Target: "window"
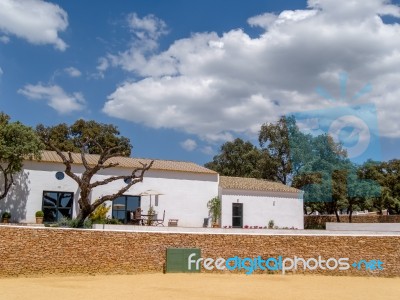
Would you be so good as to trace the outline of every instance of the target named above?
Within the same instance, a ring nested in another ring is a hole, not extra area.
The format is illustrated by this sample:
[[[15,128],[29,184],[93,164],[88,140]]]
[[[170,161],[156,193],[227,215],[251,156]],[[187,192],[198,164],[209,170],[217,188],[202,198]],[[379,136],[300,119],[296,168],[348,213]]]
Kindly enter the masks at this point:
[[[50,223],[58,221],[64,217],[67,218],[72,218],[72,210],[74,197],[72,192],[60,192],[44,191],[43,196],[42,209],[44,213],[44,222]]]
[[[59,180],[65,179],[64,178],[64,173],[62,172],[57,172],[55,175],[55,177]]]
[[[130,221],[130,212],[131,212],[135,211],[139,206],[140,208],[140,196],[133,196],[123,195],[114,200],[112,206],[112,218],[118,219],[119,220],[124,223],[126,223]]]

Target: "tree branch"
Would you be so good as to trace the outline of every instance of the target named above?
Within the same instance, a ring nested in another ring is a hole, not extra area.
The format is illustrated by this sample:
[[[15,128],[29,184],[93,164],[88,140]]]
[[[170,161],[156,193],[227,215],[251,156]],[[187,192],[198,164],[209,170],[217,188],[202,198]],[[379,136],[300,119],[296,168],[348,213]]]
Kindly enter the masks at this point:
[[[85,156],[85,147],[87,146],[88,142],[87,140],[86,142],[84,142],[81,148],[81,159],[84,166],[86,170],[92,169],[91,168],[88,163]]]
[[[116,176],[119,177],[123,177],[118,179],[126,178],[127,179],[132,178],[132,181],[124,187],[122,188],[116,193],[112,195],[108,195],[104,196],[97,200],[93,203],[93,206],[96,207],[107,201],[111,201],[114,200],[125,193],[127,191],[135,184],[138,182],[142,182],[143,181],[143,177],[145,172],[150,169],[154,162],[155,161],[151,161],[148,165],[146,164],[140,163],[142,164],[142,168],[138,168],[134,170],[130,176]],[[139,176],[136,176],[135,173],[140,170],[141,171]],[[115,178],[117,177],[112,177]]]
[[[81,178],[73,173],[72,170],[72,165],[74,161],[72,157],[72,156],[71,152],[68,152],[68,160],[67,158],[61,150],[53,145],[50,141],[46,141],[46,145],[56,152],[63,161],[63,163],[65,166],[65,173],[78,183],[79,186],[81,183]]]
[[[132,182],[126,185],[130,187],[137,182],[142,181],[143,179],[144,172],[150,169],[154,161],[151,161],[149,165],[141,163],[141,162],[139,163],[143,166],[140,168],[136,168],[132,171],[131,175],[123,175],[110,177],[101,181],[97,181],[89,185],[89,188],[92,189],[98,186],[105,185],[111,182],[112,182],[123,179],[123,180],[128,179],[132,179]],[[112,163],[111,165],[104,166],[104,170],[106,168],[111,168]],[[137,171],[141,171],[139,176],[136,176],[136,172],[139,172]],[[141,179],[135,182],[133,182],[137,179]]]

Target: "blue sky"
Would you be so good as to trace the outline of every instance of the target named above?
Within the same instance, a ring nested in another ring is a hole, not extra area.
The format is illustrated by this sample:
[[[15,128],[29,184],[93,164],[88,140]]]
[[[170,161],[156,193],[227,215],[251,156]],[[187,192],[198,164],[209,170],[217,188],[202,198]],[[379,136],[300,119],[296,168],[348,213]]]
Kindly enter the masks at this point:
[[[62,122],[71,123],[80,118],[115,124],[123,134],[132,140],[133,156],[194,161],[201,164],[211,160],[223,142],[239,136],[257,143],[257,132],[263,122],[275,122],[279,115],[325,110],[323,115],[332,108],[337,113],[338,101],[333,102],[317,93],[316,88],[320,87],[340,100],[340,105],[375,105],[374,116],[368,115],[364,121],[367,125],[374,124],[370,134],[381,137],[378,143],[376,138],[370,140],[374,145],[376,159],[398,158],[400,128],[398,108],[400,93],[400,50],[399,1],[367,0],[249,1],[176,1],[80,1],[0,0],[0,109],[15,119],[32,126],[37,124],[54,125]],[[372,90],[355,100],[351,96],[368,83]],[[342,93],[340,74],[347,74],[346,93]]]

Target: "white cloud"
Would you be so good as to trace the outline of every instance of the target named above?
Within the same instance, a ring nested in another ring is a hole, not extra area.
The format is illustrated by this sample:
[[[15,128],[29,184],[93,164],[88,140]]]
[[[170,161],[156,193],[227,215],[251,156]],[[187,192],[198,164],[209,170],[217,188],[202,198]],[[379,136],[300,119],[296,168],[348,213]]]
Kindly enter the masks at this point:
[[[66,93],[60,86],[56,85],[51,85],[45,86],[40,83],[36,85],[29,84],[18,90],[18,94],[19,93],[25,96],[30,99],[35,100],[45,100],[49,106],[61,114],[67,114],[76,111],[80,111],[84,109],[86,102],[81,92],[77,92],[70,94]]]
[[[207,155],[211,155],[215,153],[212,147],[210,146],[204,146],[203,148],[202,146],[201,152],[202,152]]]
[[[110,65],[108,59],[105,57],[100,57],[98,60],[98,64],[96,68],[97,70],[97,72],[91,75],[96,79],[103,78],[104,78],[104,74],[107,69],[108,69]]]
[[[137,13],[132,13],[128,15],[127,21],[128,19],[128,24],[132,32],[140,39],[149,39],[149,38],[154,40],[158,39],[162,35],[167,34],[167,27],[164,21],[151,14],[143,17],[143,18],[138,17]]]
[[[149,68],[153,70],[151,66],[147,66],[148,62],[148,57],[158,49],[158,39],[167,33],[167,27],[164,21],[151,14],[140,18],[136,13],[128,14],[127,20],[126,20],[131,33],[132,33],[132,41],[131,41],[128,49],[117,54],[108,54],[104,57],[100,58],[97,68],[101,76],[109,66],[120,67],[125,70],[135,72],[139,74],[144,72],[147,74],[144,70]],[[159,64],[158,64],[153,67],[159,68]]]
[[[233,134],[242,133],[256,135],[262,123],[276,120],[282,114],[339,105],[323,98],[314,91],[318,87],[323,87],[335,97],[340,98],[339,73],[344,71],[349,74],[347,99],[349,99],[368,82],[373,86],[372,93],[362,96],[359,101],[368,101],[377,105],[382,136],[400,137],[397,103],[400,96],[399,76],[400,62],[400,24],[384,24],[380,16],[387,14],[396,17],[400,16],[400,8],[383,0],[317,0],[309,2],[306,10],[284,11],[278,15],[262,14],[249,19],[250,25],[266,29],[260,36],[252,38],[241,29],[233,29],[220,35],[216,33],[195,33],[188,38],[177,40],[165,51],[146,56],[134,51],[121,54],[111,63],[140,75],[141,79],[122,83],[108,98],[103,110],[108,115],[140,123],[153,128],[171,128],[194,134],[207,141],[214,142],[231,139]],[[348,100],[348,104],[361,103]]]
[[[187,151],[192,151],[196,149],[197,148],[197,144],[195,140],[191,139],[189,139],[185,140],[186,141],[180,143],[181,147]]]
[[[34,44],[51,44],[59,50],[64,51],[67,47],[66,43],[58,36],[59,32],[65,30],[68,25],[68,17],[66,12],[56,4],[54,4],[40,0],[0,0],[0,31],[7,35],[14,35],[24,39]]]
[[[1,67],[0,68],[0,75],[1,77],[4,73]]]
[[[98,59],[99,65],[98,63],[97,69],[98,71],[103,72],[108,69],[109,65],[108,60],[104,57],[102,57]]]
[[[0,36],[0,42],[6,44],[8,43],[10,39],[9,38],[8,36]]]
[[[73,67],[67,67],[69,68],[65,68],[64,70],[69,76],[74,77],[80,77],[81,75],[81,73],[77,68]]]

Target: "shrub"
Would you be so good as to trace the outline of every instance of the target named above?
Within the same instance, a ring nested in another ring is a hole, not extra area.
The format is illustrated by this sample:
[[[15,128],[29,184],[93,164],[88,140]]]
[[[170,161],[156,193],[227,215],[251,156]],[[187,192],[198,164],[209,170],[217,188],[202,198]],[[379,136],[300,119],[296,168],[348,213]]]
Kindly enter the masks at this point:
[[[221,216],[221,199],[220,201],[219,197],[215,197],[210,200],[209,200],[207,204],[207,208],[209,209],[209,214],[211,215],[212,221],[213,223],[217,223],[220,220]]]
[[[112,218],[112,219],[107,218],[105,222],[105,224],[119,225],[123,223],[121,222],[117,219]]]
[[[77,219],[71,219],[63,217],[64,218],[60,219],[54,227],[57,227],[57,225],[60,227],[74,228],[78,228],[79,220]],[[90,219],[88,219],[84,221],[83,229],[84,228],[92,228],[92,223]]]
[[[44,217],[44,212],[42,211],[38,211],[35,213],[35,217]]]
[[[268,223],[268,227],[269,229],[273,229],[275,224],[274,225],[274,220],[270,220]]]
[[[10,219],[11,217],[11,213],[9,212],[3,212],[2,217],[2,219]]]
[[[318,230],[324,230],[326,229],[326,225],[324,224],[309,224],[309,225],[305,227],[305,229]]]
[[[104,222],[107,218],[107,214],[111,207],[106,205],[104,202],[103,204],[98,206],[95,210],[95,211],[90,214],[89,218],[93,224],[103,224]]]

